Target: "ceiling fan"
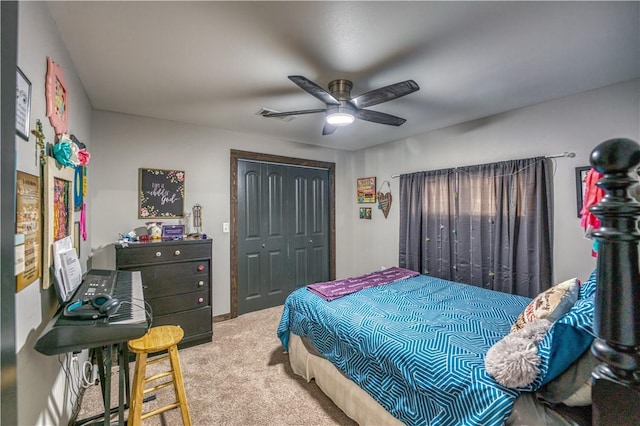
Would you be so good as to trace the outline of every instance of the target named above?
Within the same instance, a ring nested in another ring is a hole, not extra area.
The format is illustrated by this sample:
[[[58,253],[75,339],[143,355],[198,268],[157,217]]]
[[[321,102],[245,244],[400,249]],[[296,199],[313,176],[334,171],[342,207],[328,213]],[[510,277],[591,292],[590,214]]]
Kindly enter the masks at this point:
[[[328,86],[329,92],[303,76],[288,76],[288,78],[304,90],[326,104],[326,108],[281,112],[265,110],[261,112],[261,116],[273,118],[316,113],[326,112],[326,121],[321,134],[326,135],[334,133],[338,127],[351,124],[356,118],[370,122],[395,126],[401,126],[406,120],[396,116],[376,111],[364,109],[364,108],[392,100],[409,94],[419,90],[417,83],[411,79],[373,90],[352,98],[350,93],[353,86],[351,81],[344,79],[339,79],[331,81]]]

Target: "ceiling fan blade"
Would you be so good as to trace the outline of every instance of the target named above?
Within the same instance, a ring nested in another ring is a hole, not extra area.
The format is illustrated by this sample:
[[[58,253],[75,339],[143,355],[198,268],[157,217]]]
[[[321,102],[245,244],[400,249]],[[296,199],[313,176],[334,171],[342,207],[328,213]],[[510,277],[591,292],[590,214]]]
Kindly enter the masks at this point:
[[[336,131],[337,127],[328,123],[325,123],[325,124],[322,131],[322,135],[328,135],[332,134]]]
[[[363,120],[381,124],[391,125],[395,126],[399,126],[406,122],[406,119],[380,112],[371,110],[361,110],[356,111],[357,118]]]
[[[354,98],[349,101],[358,108],[364,108],[395,99],[409,94],[419,90],[419,87],[415,81],[411,80],[397,83],[387,86],[365,93]]]
[[[273,118],[278,117],[282,117],[296,115],[312,114],[313,113],[325,112],[327,109],[312,109],[308,110],[303,110],[283,112],[276,112],[264,111],[260,113],[264,117],[269,117]]]
[[[340,105],[339,101],[333,97],[330,93],[310,80],[302,76],[289,76],[287,77],[301,88],[313,96],[317,98],[323,102],[328,105]]]

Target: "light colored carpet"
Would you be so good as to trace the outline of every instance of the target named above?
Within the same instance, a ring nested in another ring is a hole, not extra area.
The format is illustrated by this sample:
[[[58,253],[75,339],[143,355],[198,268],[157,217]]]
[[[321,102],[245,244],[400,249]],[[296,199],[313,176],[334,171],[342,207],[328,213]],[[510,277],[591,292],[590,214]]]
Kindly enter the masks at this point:
[[[292,372],[287,355],[283,353],[276,331],[283,308],[281,306],[243,315],[231,320],[213,324],[214,333],[213,342],[185,349],[179,351],[189,408],[193,425],[355,425],[317,386],[313,380],[310,384]],[[102,412],[100,386],[93,386],[85,391],[78,420]],[[142,425],[182,425],[180,411],[176,409],[145,420]],[[174,401],[172,386],[157,392],[157,400],[144,403],[144,412]],[[147,368],[147,376],[156,371],[161,371],[162,363]],[[117,368],[113,369],[112,383],[117,387]],[[117,424],[117,417],[112,417],[113,424]],[[133,375],[133,362],[130,366]],[[111,399],[117,401],[114,394]]]

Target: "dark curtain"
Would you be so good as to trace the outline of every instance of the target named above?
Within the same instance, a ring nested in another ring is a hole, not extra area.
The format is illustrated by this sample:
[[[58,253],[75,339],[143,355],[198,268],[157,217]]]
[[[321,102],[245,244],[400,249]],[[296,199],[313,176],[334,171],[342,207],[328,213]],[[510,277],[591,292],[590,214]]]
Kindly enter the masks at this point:
[[[541,157],[527,159],[400,175],[400,239],[399,266],[424,274],[504,292],[531,297],[552,286],[552,221],[553,217],[552,194],[552,166],[550,160]]]

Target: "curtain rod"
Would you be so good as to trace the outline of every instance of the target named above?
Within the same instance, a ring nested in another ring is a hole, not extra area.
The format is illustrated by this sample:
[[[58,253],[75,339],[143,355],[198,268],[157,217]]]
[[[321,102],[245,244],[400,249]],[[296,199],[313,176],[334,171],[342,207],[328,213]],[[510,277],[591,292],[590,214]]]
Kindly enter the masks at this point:
[[[561,157],[573,158],[576,156],[575,152],[562,152],[564,153],[549,155],[545,156],[545,158],[563,158]],[[394,175],[392,175],[391,178],[396,178],[400,177],[399,173]]]

